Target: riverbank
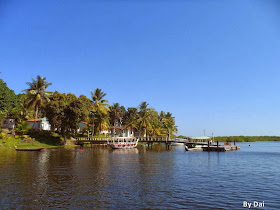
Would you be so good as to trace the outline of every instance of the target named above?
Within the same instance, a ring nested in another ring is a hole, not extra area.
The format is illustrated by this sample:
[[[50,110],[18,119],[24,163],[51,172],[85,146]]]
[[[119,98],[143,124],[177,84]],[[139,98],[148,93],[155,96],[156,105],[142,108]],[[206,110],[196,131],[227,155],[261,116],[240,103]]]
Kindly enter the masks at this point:
[[[36,140],[34,140],[31,142],[27,142],[23,139],[19,138],[8,137],[4,139],[0,139],[0,148],[14,149],[15,147],[20,148],[53,148],[70,147],[76,147],[76,145],[69,140],[68,142],[67,140],[67,145],[58,145],[43,143]]]
[[[64,144],[64,138],[57,133],[48,131],[44,131],[30,130],[26,132],[23,134],[18,133],[15,135],[13,135],[11,130],[6,129],[2,129],[2,132],[0,132],[0,148],[10,148],[14,149],[15,147],[20,148],[51,148],[70,147],[74,147],[76,146],[72,140],[67,138],[67,142],[65,146]]]
[[[225,142],[229,141],[232,142],[236,141],[237,142],[249,142],[266,141],[280,141],[280,137],[278,136],[217,136],[219,137],[214,137],[215,141]]]

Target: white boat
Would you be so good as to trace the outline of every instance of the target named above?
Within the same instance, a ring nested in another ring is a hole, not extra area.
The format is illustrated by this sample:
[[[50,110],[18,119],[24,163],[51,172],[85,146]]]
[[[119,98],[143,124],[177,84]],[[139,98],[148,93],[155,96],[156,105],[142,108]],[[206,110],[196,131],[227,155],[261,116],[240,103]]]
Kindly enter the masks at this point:
[[[202,151],[205,146],[206,148],[208,144],[208,140],[211,145],[210,141],[211,143],[211,137],[205,136],[201,136],[203,137],[188,137],[188,142],[186,142],[185,150],[188,151]]]
[[[171,146],[184,146],[186,144],[178,142],[177,142],[173,142],[172,141]]]
[[[111,142],[108,144],[111,148],[116,149],[125,149],[136,148],[138,143],[138,139],[137,139],[134,137],[115,137],[117,138],[113,138],[112,142]]]
[[[187,151],[202,151],[204,146],[206,145],[204,145],[193,143],[186,143],[185,146],[186,144],[185,149]]]
[[[186,144],[183,142],[186,142],[186,139],[177,138],[175,139],[174,140],[171,144],[171,146],[183,146]]]

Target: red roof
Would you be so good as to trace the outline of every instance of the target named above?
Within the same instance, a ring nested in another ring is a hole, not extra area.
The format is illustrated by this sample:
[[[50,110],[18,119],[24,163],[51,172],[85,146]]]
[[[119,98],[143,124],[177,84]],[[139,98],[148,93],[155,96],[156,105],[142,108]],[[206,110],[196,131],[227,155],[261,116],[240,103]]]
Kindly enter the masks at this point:
[[[82,121],[79,123],[82,123],[86,125],[92,126],[93,125],[86,122]]]
[[[36,122],[41,120],[39,119],[29,119],[31,120],[26,120],[26,122],[32,122],[36,121]]]

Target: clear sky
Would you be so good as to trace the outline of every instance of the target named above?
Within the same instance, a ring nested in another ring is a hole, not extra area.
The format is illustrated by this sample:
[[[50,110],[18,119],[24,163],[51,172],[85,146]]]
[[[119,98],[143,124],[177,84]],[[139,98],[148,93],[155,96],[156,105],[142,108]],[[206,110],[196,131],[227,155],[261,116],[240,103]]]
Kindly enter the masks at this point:
[[[52,84],[50,91],[71,92],[77,95],[83,94],[90,97],[90,91],[100,87],[106,94],[111,104],[117,102],[126,107],[137,106],[143,101],[147,101],[151,107],[173,113],[180,134],[190,136],[203,135],[204,128],[207,135],[221,136],[226,135],[280,135],[280,3],[276,0],[233,0],[229,1],[213,0],[103,0],[94,1],[60,0],[37,1],[20,0],[0,0],[0,65],[1,77],[17,94],[26,88],[26,83],[38,75],[46,77]]]

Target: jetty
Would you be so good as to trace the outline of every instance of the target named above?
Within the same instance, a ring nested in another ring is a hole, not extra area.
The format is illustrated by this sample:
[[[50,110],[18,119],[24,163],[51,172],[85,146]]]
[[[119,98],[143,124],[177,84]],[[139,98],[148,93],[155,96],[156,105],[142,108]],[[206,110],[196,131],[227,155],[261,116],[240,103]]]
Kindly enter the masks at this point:
[[[219,144],[219,141],[214,142],[214,137],[204,136],[200,136],[202,137],[191,137],[187,138],[192,142],[196,142],[192,146],[191,143],[186,143],[186,145],[191,145],[193,149],[194,148],[200,148],[200,150],[210,152],[224,152],[229,151],[241,149],[239,145],[236,145],[236,141],[234,141],[234,145],[230,145],[232,144],[229,142],[225,142],[223,145]],[[186,149],[186,151],[190,151],[188,150]]]
[[[240,146],[238,145],[236,145],[236,141],[234,141],[234,145],[230,145],[232,144],[229,142],[225,142],[224,145],[219,145],[219,141],[216,142],[216,145],[214,145],[210,144],[209,140],[208,143],[207,147],[202,147],[203,151],[207,151],[209,152],[213,151],[218,152],[224,152],[229,151],[236,150],[240,149]]]
[[[117,137],[92,137],[94,138],[88,137],[79,137],[75,138],[75,143],[76,145],[80,145],[82,146],[86,144],[95,145],[107,145],[113,142]],[[168,149],[173,141],[174,142],[176,141],[173,139],[171,139],[166,136],[159,136],[149,137],[138,136],[134,137],[130,137],[138,139],[138,142],[148,143],[148,147],[152,147],[154,143],[164,143]],[[180,140],[175,142],[185,143],[187,141],[183,139]]]
[[[202,137],[190,137],[187,139],[171,139],[166,136],[156,136],[152,137],[136,136],[137,137],[130,137],[138,139],[138,142],[147,143],[148,147],[152,148],[154,143],[161,143],[165,144],[167,149],[169,149],[171,144],[174,143],[179,143],[190,144],[201,145],[203,150],[204,151],[213,152],[211,151],[220,152],[224,152],[229,151],[236,150],[240,149],[240,146],[236,145],[236,143],[234,140],[234,145],[232,145],[228,142],[223,145],[219,145],[219,141],[215,142],[212,141],[211,138],[206,136]],[[75,144],[78,145],[83,146],[87,144],[92,145],[108,145],[114,141],[117,137],[76,137],[75,140]]]

